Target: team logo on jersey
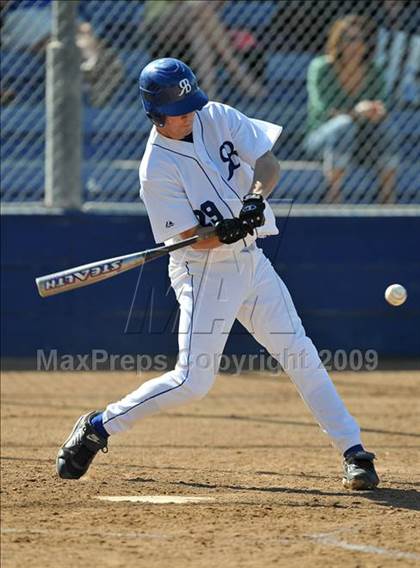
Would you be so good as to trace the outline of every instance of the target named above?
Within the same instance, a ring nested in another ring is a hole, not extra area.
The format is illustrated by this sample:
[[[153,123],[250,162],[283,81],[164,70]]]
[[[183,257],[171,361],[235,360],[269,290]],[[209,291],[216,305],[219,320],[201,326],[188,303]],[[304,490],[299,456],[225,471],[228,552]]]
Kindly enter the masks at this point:
[[[181,90],[178,96],[180,97],[184,95],[189,93],[192,89],[192,87],[188,79],[186,77],[179,82],[179,86]]]
[[[228,163],[228,182],[232,177],[235,169],[240,167],[239,157],[234,160],[234,156],[239,156],[235,149],[231,141],[226,141],[220,146],[219,150],[220,156],[222,161]]]
[[[166,228],[170,228],[174,226],[174,223],[171,221],[170,220],[166,221],[166,225],[165,223]]]

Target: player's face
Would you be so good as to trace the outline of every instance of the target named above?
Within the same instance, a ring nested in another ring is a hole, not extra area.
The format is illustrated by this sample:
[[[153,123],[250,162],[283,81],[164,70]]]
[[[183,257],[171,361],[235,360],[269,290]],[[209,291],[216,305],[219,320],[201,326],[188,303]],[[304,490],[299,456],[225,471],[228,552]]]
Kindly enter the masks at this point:
[[[167,116],[166,118],[164,127],[157,129],[161,134],[169,138],[179,140],[184,138],[189,135],[192,131],[193,127],[193,123],[195,111],[184,115],[178,116]]]

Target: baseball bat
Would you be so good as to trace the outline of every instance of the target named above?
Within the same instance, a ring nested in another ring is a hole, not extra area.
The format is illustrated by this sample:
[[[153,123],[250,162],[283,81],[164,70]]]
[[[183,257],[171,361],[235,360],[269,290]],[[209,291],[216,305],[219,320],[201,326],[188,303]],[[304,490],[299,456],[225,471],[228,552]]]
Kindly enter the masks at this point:
[[[180,249],[215,235],[215,230],[212,228],[192,237],[186,239],[173,244],[130,254],[116,257],[94,262],[36,278],[36,283],[40,297],[47,297],[97,283],[115,276],[163,256],[172,251]]]

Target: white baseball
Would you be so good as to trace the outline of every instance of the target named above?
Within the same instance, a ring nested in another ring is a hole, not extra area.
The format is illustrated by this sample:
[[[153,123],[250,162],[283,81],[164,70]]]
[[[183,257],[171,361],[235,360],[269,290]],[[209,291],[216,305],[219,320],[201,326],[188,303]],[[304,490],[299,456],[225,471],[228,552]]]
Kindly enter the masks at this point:
[[[394,306],[398,306],[403,304],[407,298],[407,292],[403,285],[397,284],[393,284],[388,286],[385,292],[385,298],[388,303]]]

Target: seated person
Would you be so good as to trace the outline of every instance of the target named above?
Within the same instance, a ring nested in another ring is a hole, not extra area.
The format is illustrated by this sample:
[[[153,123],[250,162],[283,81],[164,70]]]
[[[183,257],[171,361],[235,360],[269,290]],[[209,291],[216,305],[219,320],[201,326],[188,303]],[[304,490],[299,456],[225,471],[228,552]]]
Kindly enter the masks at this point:
[[[124,71],[123,64],[116,52],[105,43],[104,39],[99,38],[94,32],[90,23],[86,22],[81,22],[78,27],[76,37],[76,43],[80,50],[81,54],[81,69],[88,100],[91,106],[98,107],[102,107],[109,103],[115,92],[121,87],[124,77]]]
[[[142,34],[146,41],[147,48],[153,58],[174,57],[181,59],[197,69],[197,76],[203,88],[211,98],[217,98],[219,94],[219,75],[221,69],[225,69],[227,73],[228,88],[231,93],[239,92],[240,96],[257,97],[264,92],[260,84],[256,83],[252,70],[243,65],[243,61],[236,53],[227,29],[219,16],[219,11],[223,4],[222,0],[148,0],[145,5],[145,14],[143,23]]]
[[[368,21],[363,17],[350,15],[334,23],[327,44],[326,55],[317,57],[312,61],[308,70],[308,131],[305,141],[305,148],[310,155],[324,159],[324,165],[329,187],[325,200],[330,203],[340,202],[343,179],[348,166],[353,161],[375,168],[379,175],[380,189],[378,199],[380,203],[393,203],[395,199],[395,181],[398,162],[397,141],[387,119],[387,110],[385,104],[385,88],[382,74],[372,61],[374,35]]]

